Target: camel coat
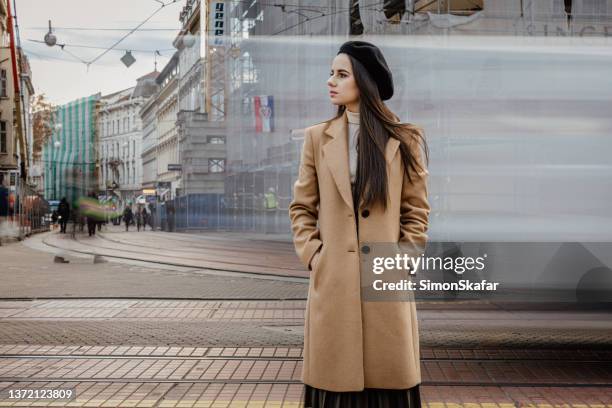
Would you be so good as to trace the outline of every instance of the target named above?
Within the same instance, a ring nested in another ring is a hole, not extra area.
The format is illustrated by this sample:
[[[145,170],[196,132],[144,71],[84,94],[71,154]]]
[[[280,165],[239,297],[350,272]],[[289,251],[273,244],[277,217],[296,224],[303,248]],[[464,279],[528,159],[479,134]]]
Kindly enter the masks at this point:
[[[289,208],[295,250],[303,265],[311,271],[305,317],[303,383],[322,389],[333,391],[360,391],[366,388],[406,389],[421,383],[418,328],[415,303],[411,301],[367,302],[361,300],[359,263],[363,242],[412,242],[424,246],[427,240],[428,219],[430,210],[427,198],[427,170],[411,174],[413,185],[404,174],[398,140],[390,138],[385,151],[389,188],[388,208],[385,212],[380,204],[366,209],[360,204],[358,213],[354,212],[349,172],[348,137],[348,122],[346,113],[341,117],[306,128],[298,177],[294,185],[294,197]],[[405,135],[407,141],[412,141],[415,132],[423,132],[421,127],[407,125]],[[410,151],[425,168],[420,147],[413,141]],[[310,262],[317,251],[321,251],[312,270]],[[355,216],[359,217],[358,232]]]

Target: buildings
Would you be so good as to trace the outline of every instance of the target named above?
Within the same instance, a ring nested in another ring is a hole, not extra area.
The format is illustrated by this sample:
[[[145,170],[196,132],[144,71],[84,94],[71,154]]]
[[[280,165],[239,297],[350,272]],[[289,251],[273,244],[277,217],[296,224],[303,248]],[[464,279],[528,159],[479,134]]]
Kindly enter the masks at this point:
[[[182,195],[198,194],[223,194],[224,190],[226,152],[225,117],[212,107],[206,105],[205,95],[214,85],[218,85],[219,78],[210,76],[210,65],[205,67],[201,52],[201,25],[206,22],[201,21],[201,2],[197,0],[188,0],[180,15],[182,29],[173,42],[178,51],[178,76],[177,81],[179,104],[177,121],[179,144],[179,158],[182,169]],[[205,87],[208,80],[209,86],[206,92]],[[223,97],[222,91],[217,97]]]
[[[98,187],[100,191],[112,192],[123,201],[133,201],[141,194],[142,186],[142,155],[143,126],[139,112],[147,99],[157,91],[156,79],[159,73],[155,71],[137,79],[136,86],[108,95],[101,97],[98,112],[96,119],[98,132],[99,159],[101,166],[100,178]]]
[[[156,188],[158,197],[162,201],[188,196],[207,194],[220,195],[224,193],[225,166],[225,127],[224,116],[210,115],[206,111],[204,86],[205,82],[205,71],[201,51],[201,19],[200,1],[188,0],[180,13],[181,29],[173,43],[177,51],[163,69],[157,79],[158,91],[143,106],[140,113],[144,128],[142,159],[143,163],[143,186],[147,188]]]
[[[98,189],[97,185],[99,166],[97,161],[96,128],[96,111],[102,94],[98,93],[90,96],[81,98],[57,107],[55,111],[55,121],[56,126],[53,134],[44,146],[42,158],[44,165],[44,195],[46,199],[58,200],[65,196],[72,205],[78,198]]]
[[[34,91],[32,83],[30,66],[27,58],[20,47],[15,34],[10,13],[10,4],[5,0],[0,0],[0,172],[3,185],[9,189],[11,213],[23,213],[20,209],[25,195],[32,196],[33,192],[28,184],[33,182],[30,172],[33,159],[32,153],[33,133],[30,101]],[[1,207],[6,208],[4,202]],[[24,230],[20,228],[20,235]],[[39,173],[34,176],[40,177]]]
[[[143,187],[150,189],[156,189],[157,195],[161,201],[175,198],[181,187],[181,171],[171,169],[172,165],[176,166],[179,162],[178,153],[178,140],[176,123],[178,108],[178,89],[177,85],[178,67],[178,56],[176,52],[160,73],[156,80],[157,92],[151,96],[141,109],[140,113],[145,131],[143,141],[142,159],[143,163]]]
[[[16,142],[16,135],[14,111],[15,104],[14,95],[13,76],[11,66],[11,55],[9,47],[4,46],[0,48],[0,90],[0,170],[4,175],[6,180],[11,180],[11,185],[15,186],[15,178],[19,172],[18,161],[18,145]]]
[[[381,47],[393,72],[396,94],[387,104],[407,122],[417,122],[426,128],[431,141],[435,160],[448,172],[451,164],[468,154],[455,144],[457,139],[484,132],[482,138],[500,131],[498,126],[510,117],[520,118],[540,111],[559,120],[577,115],[570,105],[584,105],[579,110],[587,122],[608,130],[610,123],[603,120],[602,105],[606,99],[594,83],[575,80],[575,65],[585,55],[575,51],[582,46],[589,54],[588,40],[579,37],[606,37],[612,35],[612,0],[554,0],[532,1],[508,0],[426,0],[373,2],[350,0],[333,0],[306,4],[272,5],[260,1],[229,3],[226,47],[228,76],[226,124],[227,132],[226,198],[237,214],[235,229],[264,230],[260,210],[261,197],[272,188],[276,193],[280,215],[277,232],[289,231],[287,209],[292,197],[292,187],[297,175],[303,128],[333,117],[336,113],[327,96],[326,82],[332,60],[340,44],[349,39],[372,41]],[[431,199],[435,208],[467,208],[465,199],[447,179],[432,177],[433,190],[441,193]],[[492,193],[480,201],[475,188],[484,184],[473,181],[470,185],[473,208],[487,207],[488,212],[504,207],[508,212],[532,210],[514,208],[513,204]],[[542,42],[541,37],[577,37],[576,41],[557,54],[546,49],[552,42]],[[588,67],[601,67],[594,55]],[[562,116],[552,109],[557,98]],[[260,127],[267,118],[271,118],[271,127]],[[529,119],[536,123],[543,123],[537,116]],[[471,156],[465,162],[475,162],[476,158]],[[491,123],[492,118],[499,118],[499,123]],[[506,185],[507,192],[515,187]]]

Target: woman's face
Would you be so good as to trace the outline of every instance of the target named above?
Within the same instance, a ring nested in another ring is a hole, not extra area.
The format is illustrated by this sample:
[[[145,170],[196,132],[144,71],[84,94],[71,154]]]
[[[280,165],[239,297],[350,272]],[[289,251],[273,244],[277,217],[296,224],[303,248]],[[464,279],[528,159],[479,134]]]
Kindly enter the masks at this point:
[[[354,105],[359,99],[359,91],[353,75],[353,71],[350,60],[347,54],[341,53],[336,56],[333,60],[330,75],[331,75],[327,82],[331,102],[336,105]]]

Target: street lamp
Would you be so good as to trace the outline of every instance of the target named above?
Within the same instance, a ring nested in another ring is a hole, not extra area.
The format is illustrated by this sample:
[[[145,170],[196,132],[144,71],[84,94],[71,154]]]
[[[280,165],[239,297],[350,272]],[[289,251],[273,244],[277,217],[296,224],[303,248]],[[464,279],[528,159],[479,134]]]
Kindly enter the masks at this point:
[[[49,20],[49,30],[47,34],[46,34],[44,38],[44,42],[50,47],[52,47],[56,45],[57,41],[57,37],[52,33],[52,29],[51,20]]]

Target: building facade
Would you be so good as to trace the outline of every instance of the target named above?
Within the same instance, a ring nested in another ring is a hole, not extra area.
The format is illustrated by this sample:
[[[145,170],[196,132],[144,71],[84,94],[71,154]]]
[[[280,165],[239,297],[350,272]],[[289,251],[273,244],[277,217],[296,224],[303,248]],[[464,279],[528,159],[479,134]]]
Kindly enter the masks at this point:
[[[18,172],[18,145],[16,137],[14,110],[15,106],[14,95],[13,77],[11,65],[12,58],[9,46],[0,47],[0,89],[0,170],[4,175],[5,180],[13,180]],[[15,184],[11,181],[11,185]]]
[[[57,107],[55,114],[56,129],[43,148],[44,178],[44,197],[49,200],[59,200],[65,196],[72,206],[80,196],[84,196],[98,189],[98,177],[96,136],[96,112],[101,95],[99,93],[91,96],[81,98]]]
[[[329,101],[326,84],[331,64],[339,46],[348,39],[371,41],[381,47],[393,73],[396,93],[387,105],[406,122],[415,122],[425,127],[432,141],[434,156],[442,163],[452,163],[458,156],[451,142],[461,135],[472,135],[478,132],[472,125],[491,118],[492,100],[518,99],[513,111],[519,118],[526,104],[521,98],[528,98],[531,112],[550,111],[549,104],[559,93],[569,100],[579,94],[594,105],[587,116],[600,114],[600,92],[568,91],[576,88],[578,82],[569,80],[547,89],[545,80],[525,86],[529,78],[521,77],[521,70],[536,63],[533,52],[525,51],[521,59],[512,59],[523,46],[532,46],[532,37],[607,37],[612,35],[612,0],[546,0],[540,1],[500,0],[458,1],[444,0],[385,1],[375,5],[355,0],[333,0],[318,5],[274,7],[258,1],[228,4],[228,40],[226,47],[228,74],[226,200],[238,215],[235,229],[264,230],[261,220],[261,197],[273,188],[277,195],[278,210],[282,213],[276,226],[280,232],[289,231],[287,212],[297,174],[304,127],[335,117],[336,109]],[[434,209],[454,208],[465,199],[455,194],[445,178],[437,178],[432,174],[433,191],[443,192],[432,198]],[[571,76],[572,57],[561,58],[562,52],[545,68],[560,75]],[[510,37],[518,44],[507,47],[516,51],[501,54]],[[560,109],[567,109],[565,116],[575,115],[569,107],[560,103]],[[497,197],[490,199],[503,206],[510,206]],[[470,106],[469,113],[457,107]]]
[[[201,50],[201,28],[204,23],[201,18],[201,2],[197,0],[188,0],[180,15],[181,30],[173,42],[178,51],[178,76],[177,80],[179,107],[177,118],[179,159],[182,170],[182,195],[199,194],[223,194],[225,189],[226,145],[225,118],[205,105],[205,89],[206,81],[216,82],[216,78],[207,77]]]
[[[138,78],[136,86],[100,98],[100,105],[97,118],[97,127],[99,132],[98,151],[101,165],[100,190],[120,197],[122,201],[134,201],[142,192],[142,148],[143,126],[139,112],[144,103],[157,90],[155,80],[159,72],[153,72]]]
[[[178,67],[178,55],[175,53],[156,78],[156,92],[152,94],[142,107],[139,112],[143,125],[143,146],[142,151],[143,173],[143,188],[155,189],[159,200],[164,201],[175,198],[181,187],[181,172],[172,168],[179,163],[178,154],[178,140],[176,122],[178,107],[178,89],[177,85]]]
[[[182,173],[168,165],[175,165],[179,163],[178,131],[176,125],[178,109],[178,56],[176,52],[158,77],[159,92],[154,96],[155,114],[155,120],[157,132],[157,138],[155,143],[156,155],[156,182],[159,198],[163,201],[175,198],[180,193],[182,186]]]
[[[157,156],[156,152],[157,146],[157,133],[156,112],[155,95],[147,100],[143,105],[139,113],[141,117],[143,129],[142,146],[142,150],[141,154],[142,160],[142,189],[153,189],[156,187],[157,175]]]
[[[33,149],[33,134],[31,101],[34,94],[34,90],[29,60],[20,47],[16,48],[17,63],[16,64],[19,75],[20,96],[16,101],[15,96],[15,89],[10,46],[0,46],[0,171],[4,174],[5,184],[10,185],[12,191],[16,191],[19,176],[21,172],[21,160],[23,160],[23,167],[28,172],[27,183],[42,183],[41,171],[40,162],[34,164]],[[17,126],[19,120],[23,134],[25,154],[21,155]],[[15,115],[15,103],[20,103],[21,115],[18,119]],[[9,39],[7,33],[0,33],[0,41],[7,44]]]

